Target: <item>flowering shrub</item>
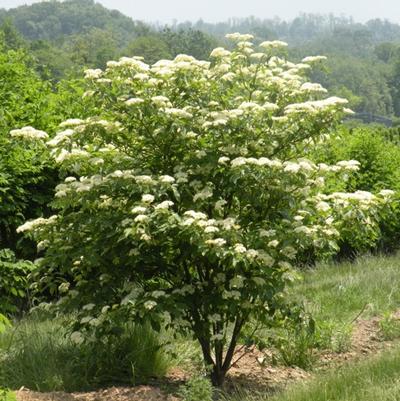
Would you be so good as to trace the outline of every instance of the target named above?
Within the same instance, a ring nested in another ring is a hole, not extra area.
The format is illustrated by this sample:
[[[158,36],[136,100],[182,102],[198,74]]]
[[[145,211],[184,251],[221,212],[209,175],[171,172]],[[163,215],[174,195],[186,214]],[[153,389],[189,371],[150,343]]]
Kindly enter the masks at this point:
[[[325,177],[347,175],[359,168],[356,161],[341,162],[335,165],[317,164],[301,157],[313,143],[320,140],[346,112],[346,100],[334,97],[324,98],[325,90],[319,85],[306,82],[312,64],[322,61],[319,57],[308,58],[298,65],[284,59],[286,43],[277,41],[260,43],[258,52],[249,35],[232,34],[227,36],[237,44],[233,52],[218,47],[211,54],[211,62],[198,60],[186,55],[179,55],[173,60],[161,60],[150,67],[137,57],[108,62],[106,70],[87,70],[85,74],[91,88],[84,94],[96,102],[98,115],[84,120],[74,119],[63,122],[59,132],[47,142],[53,157],[67,177],[56,189],[54,205],[60,212],[52,218],[29,221],[19,228],[19,232],[29,232],[39,241],[38,248],[46,251],[38,263],[36,286],[62,295],[60,306],[80,307],[81,333],[88,327],[103,328],[109,324],[111,314],[125,312],[128,319],[152,319],[154,323],[191,333],[200,343],[206,365],[210,367],[213,385],[221,385],[234,359],[235,347],[244,325],[252,318],[267,321],[281,305],[285,283],[291,279],[291,264],[300,250],[313,246],[321,256],[334,252],[341,229],[362,227],[366,235],[374,236],[376,214],[386,203],[390,193],[386,192],[376,196],[362,192],[326,194]],[[27,139],[41,141],[44,134],[28,129]],[[77,331],[73,337],[82,338]]]

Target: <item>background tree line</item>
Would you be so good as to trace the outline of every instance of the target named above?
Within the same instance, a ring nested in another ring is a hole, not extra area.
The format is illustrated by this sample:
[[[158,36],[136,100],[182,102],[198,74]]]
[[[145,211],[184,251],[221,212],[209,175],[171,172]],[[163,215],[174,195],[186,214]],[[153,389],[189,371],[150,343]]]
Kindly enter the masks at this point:
[[[79,75],[84,67],[103,67],[106,61],[125,55],[142,55],[148,64],[163,58],[171,58],[181,53],[190,54],[197,58],[206,59],[213,48],[220,44],[225,44],[224,34],[235,31],[252,33],[258,41],[276,39],[288,41],[290,57],[298,61],[307,54],[322,54],[328,56],[327,68],[313,76],[332,93],[350,99],[352,108],[359,113],[362,119],[374,120],[374,116],[386,116],[392,119],[400,116],[400,93],[398,88],[400,79],[400,25],[385,20],[375,19],[363,24],[355,22],[352,18],[304,14],[291,21],[284,21],[278,18],[260,19],[253,17],[229,20],[219,23],[207,23],[203,21],[177,23],[170,26],[156,24],[150,25],[132,19],[115,10],[109,10],[92,0],[68,0],[63,2],[49,1],[8,10],[0,9],[0,22],[6,48],[24,48],[32,57],[41,76],[56,82],[66,77]]]

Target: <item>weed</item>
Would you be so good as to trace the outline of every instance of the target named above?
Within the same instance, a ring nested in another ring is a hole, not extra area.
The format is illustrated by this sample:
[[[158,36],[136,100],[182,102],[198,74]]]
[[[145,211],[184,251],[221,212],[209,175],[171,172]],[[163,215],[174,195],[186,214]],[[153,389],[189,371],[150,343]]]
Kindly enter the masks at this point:
[[[379,331],[382,339],[385,340],[393,340],[400,337],[400,320],[394,316],[389,312],[385,312],[381,320],[379,322]]]
[[[209,379],[203,376],[194,376],[184,385],[180,387],[179,394],[183,401],[213,401],[213,388]]]
[[[296,366],[305,369],[310,369],[314,364],[316,357],[314,350],[316,346],[316,334],[314,320],[307,318],[300,321],[287,321],[285,325],[281,329],[276,331],[270,338],[270,341],[275,351],[273,354],[273,362],[282,364],[286,366]]]
[[[342,353],[347,352],[351,348],[352,342],[352,338],[353,326],[350,324],[346,324],[341,327],[333,334],[332,343],[332,350],[337,353]]]

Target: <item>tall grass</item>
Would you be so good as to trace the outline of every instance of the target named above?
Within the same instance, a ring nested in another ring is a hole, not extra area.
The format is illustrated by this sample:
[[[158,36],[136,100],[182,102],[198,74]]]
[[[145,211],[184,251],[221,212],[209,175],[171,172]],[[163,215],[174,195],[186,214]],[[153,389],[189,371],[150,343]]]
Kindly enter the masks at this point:
[[[395,310],[400,307],[400,256],[386,257],[369,257],[362,257],[353,262],[320,265],[303,273],[303,282],[295,286],[292,291],[292,295],[299,300],[303,300],[307,305],[314,318],[319,321],[349,322],[364,310],[363,316],[368,317],[382,314],[386,312]]]
[[[352,332],[356,318],[365,318],[378,315],[391,317],[391,313],[400,307],[400,256],[394,256],[388,257],[370,256],[360,258],[353,262],[321,264],[311,269],[298,271],[302,279],[289,289],[289,296],[299,304],[303,304],[307,313],[311,315],[315,322],[315,332],[300,330],[300,326],[290,324],[279,329],[261,331],[260,335],[265,337],[273,350],[274,360],[288,366],[296,366],[309,369],[313,367],[317,361],[315,354],[315,348],[326,349],[336,352],[347,352],[351,346]],[[400,331],[395,331],[393,322],[387,319],[386,324],[383,328],[393,336],[398,338]]]
[[[125,326],[123,331],[118,335],[99,341],[77,344],[71,340],[65,328],[65,322],[61,320],[52,321],[48,320],[42,321],[34,317],[25,320],[14,328],[7,331],[0,337],[0,353],[3,370],[2,385],[14,389],[24,386],[37,391],[52,391],[56,390],[73,391],[86,390],[109,385],[131,385],[147,382],[150,378],[163,376],[168,368],[169,360],[162,351],[159,337],[147,326]]]

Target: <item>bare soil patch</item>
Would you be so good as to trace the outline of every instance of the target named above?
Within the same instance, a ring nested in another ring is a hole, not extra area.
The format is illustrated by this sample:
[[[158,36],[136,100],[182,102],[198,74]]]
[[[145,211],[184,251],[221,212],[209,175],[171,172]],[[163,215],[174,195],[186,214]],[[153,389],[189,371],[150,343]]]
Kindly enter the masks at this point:
[[[166,395],[159,388],[148,386],[137,386],[139,387],[125,388],[117,388],[115,387],[94,392],[80,393],[66,393],[62,392],[42,393],[34,392],[24,389],[17,392],[17,400],[20,401],[177,401],[179,400],[171,395]]]

